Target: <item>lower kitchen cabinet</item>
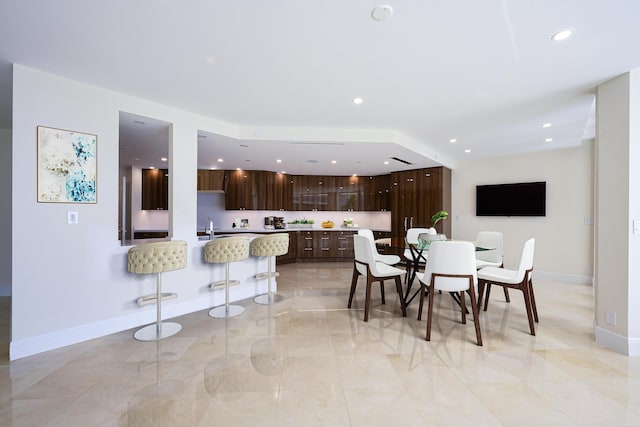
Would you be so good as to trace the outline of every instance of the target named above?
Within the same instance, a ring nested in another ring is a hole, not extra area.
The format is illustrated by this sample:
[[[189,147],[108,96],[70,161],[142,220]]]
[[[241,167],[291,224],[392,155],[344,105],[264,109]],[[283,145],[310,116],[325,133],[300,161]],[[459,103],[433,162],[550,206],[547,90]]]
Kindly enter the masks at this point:
[[[299,261],[336,261],[353,259],[354,255],[353,246],[353,235],[357,233],[354,231],[330,231],[310,230],[308,231],[298,231],[297,246],[297,256]]]

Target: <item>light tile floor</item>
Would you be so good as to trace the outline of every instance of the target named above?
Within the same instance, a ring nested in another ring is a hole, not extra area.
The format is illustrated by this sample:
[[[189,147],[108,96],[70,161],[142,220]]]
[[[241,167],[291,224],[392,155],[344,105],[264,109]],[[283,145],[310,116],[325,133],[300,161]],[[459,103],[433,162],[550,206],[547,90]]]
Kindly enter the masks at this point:
[[[0,299],[0,425],[5,426],[351,426],[619,426],[640,425],[640,358],[628,358],[595,345],[593,333],[593,289],[587,286],[537,281],[535,286],[540,318],[535,337],[529,335],[522,296],[512,291],[512,304],[506,304],[500,289],[493,293],[488,312],[480,313],[484,347],[476,346],[472,319],[463,325],[449,295],[437,295],[431,343],[424,340],[426,321],[417,322],[417,300],[410,306],[407,318],[402,318],[392,282],[386,284],[387,305],[381,305],[379,290],[374,285],[372,311],[368,324],[363,322],[364,287],[361,278],[353,309],[346,309],[352,267],[350,263],[302,263],[279,266],[279,292],[288,298],[273,306],[256,305],[251,299],[240,303],[247,308],[243,315],[227,320],[211,319],[205,310],[177,318],[184,328],[178,335],[159,342],[144,343],[133,340],[131,330],[8,363],[9,298]]]

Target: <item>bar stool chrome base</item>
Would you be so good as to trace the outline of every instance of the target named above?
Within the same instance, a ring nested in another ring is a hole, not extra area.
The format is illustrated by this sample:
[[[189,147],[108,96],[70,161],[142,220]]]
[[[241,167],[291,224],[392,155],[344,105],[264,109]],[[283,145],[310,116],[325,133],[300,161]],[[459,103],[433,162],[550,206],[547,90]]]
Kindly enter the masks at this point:
[[[215,307],[208,312],[209,316],[215,318],[229,318],[240,315],[245,311],[244,307],[237,305],[229,305],[227,309],[226,304],[221,306]]]
[[[283,301],[285,297],[279,294],[264,294],[256,297],[255,296],[254,302],[260,304],[268,305],[276,303]]]
[[[136,340],[143,341],[155,341],[169,337],[178,333],[183,327],[178,323],[172,322],[162,322],[160,326],[156,323],[155,323],[142,328],[135,332],[134,337]],[[157,327],[161,326],[159,331]]]

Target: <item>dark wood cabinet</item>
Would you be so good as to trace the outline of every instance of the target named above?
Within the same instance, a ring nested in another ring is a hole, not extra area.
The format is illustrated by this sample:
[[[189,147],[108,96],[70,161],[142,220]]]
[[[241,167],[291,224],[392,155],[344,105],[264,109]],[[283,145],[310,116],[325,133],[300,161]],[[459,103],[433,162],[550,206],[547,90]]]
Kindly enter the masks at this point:
[[[254,171],[237,170],[233,171],[225,171],[225,181],[226,185],[225,192],[225,210],[253,210],[264,209],[266,187],[264,179],[257,179],[261,171]]]
[[[281,173],[265,172],[265,193],[266,199],[264,209],[269,210],[283,210],[281,211],[293,210],[292,199],[292,184],[291,179],[288,175]]]
[[[378,176],[372,176],[363,178],[364,210],[367,211],[387,211],[391,210],[391,192],[390,188],[391,184],[391,175],[380,175]]]
[[[197,170],[197,191],[210,192],[223,192],[224,190],[225,170]]]
[[[142,169],[142,210],[168,210],[168,169]]]
[[[439,210],[451,211],[451,170],[444,167],[431,168],[391,173],[392,231],[394,235],[403,236],[408,228],[431,226],[431,216]],[[450,235],[451,231],[451,220],[444,220],[439,223],[437,227],[438,232]]]
[[[312,231],[298,231],[298,259],[302,261],[332,261],[353,259],[354,255],[353,246],[353,235],[357,232],[353,231],[327,231],[316,230]]]
[[[340,176],[334,178],[336,205],[337,210],[342,211],[364,211],[364,179],[354,176]]]
[[[293,190],[292,203],[293,210],[302,211],[332,211],[336,210],[334,177],[309,175],[307,176],[302,175],[292,176],[293,183],[292,190]]]

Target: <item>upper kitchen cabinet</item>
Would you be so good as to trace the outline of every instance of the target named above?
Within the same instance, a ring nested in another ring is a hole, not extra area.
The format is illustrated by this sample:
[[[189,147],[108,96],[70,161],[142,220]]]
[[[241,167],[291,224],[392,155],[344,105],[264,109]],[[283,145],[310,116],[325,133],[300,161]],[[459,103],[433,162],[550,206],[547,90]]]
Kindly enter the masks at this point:
[[[364,211],[387,211],[391,210],[391,193],[390,189],[391,181],[391,175],[383,175],[367,177],[362,177],[364,200]]]
[[[265,210],[276,210],[285,211],[293,209],[292,200],[292,181],[291,177],[283,173],[265,172],[266,194]]]
[[[399,236],[405,234],[408,228],[431,226],[431,215],[440,210],[451,211],[451,170],[443,167],[431,168],[391,173],[392,233]],[[451,221],[439,221],[437,228],[438,232],[450,235],[451,231]]]
[[[224,192],[224,188],[225,170],[215,170],[199,169],[197,173],[197,191],[208,192],[217,192],[219,193]]]
[[[338,176],[334,178],[334,184],[337,210],[342,211],[360,211],[364,210],[364,179],[356,176]]]
[[[257,210],[264,209],[266,188],[263,175],[265,173],[260,171],[236,170],[231,171],[229,169],[225,174],[226,189],[225,190],[225,210]]]
[[[168,169],[142,169],[142,210],[168,210]]]
[[[300,175],[292,176],[293,184],[293,210],[304,211],[332,211],[336,210],[336,195],[335,178],[330,176]]]

